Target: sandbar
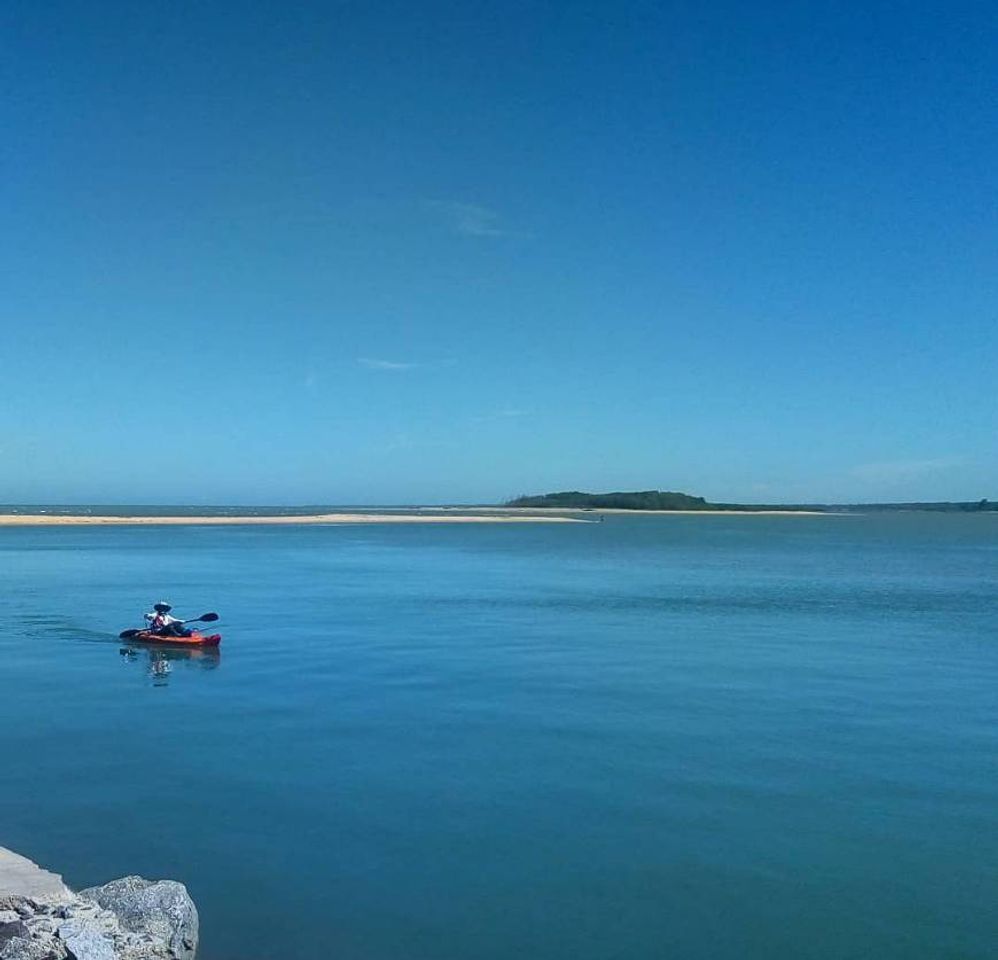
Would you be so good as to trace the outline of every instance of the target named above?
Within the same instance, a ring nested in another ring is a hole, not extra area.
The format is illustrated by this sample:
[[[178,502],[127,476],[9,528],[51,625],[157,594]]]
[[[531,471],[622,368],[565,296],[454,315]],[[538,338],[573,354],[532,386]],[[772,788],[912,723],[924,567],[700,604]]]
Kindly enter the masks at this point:
[[[431,514],[332,513],[311,515],[187,516],[145,516],[30,514],[12,514],[0,515],[0,526],[152,525],[278,525],[430,523],[567,523],[587,522],[583,519],[561,516],[451,513]]]

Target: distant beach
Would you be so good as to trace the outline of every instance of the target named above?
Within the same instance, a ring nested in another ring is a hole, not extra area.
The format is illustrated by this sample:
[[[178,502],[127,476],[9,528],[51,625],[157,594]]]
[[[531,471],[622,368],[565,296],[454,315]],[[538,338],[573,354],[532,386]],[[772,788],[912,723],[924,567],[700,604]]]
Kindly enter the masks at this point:
[[[343,511],[309,514],[248,512],[244,513],[155,514],[115,512],[92,513],[81,507],[79,513],[68,512],[67,508],[59,508],[59,512],[0,513],[0,526],[153,525],[262,525],[496,523],[568,523],[593,522],[601,515],[705,516],[720,517],[784,516],[801,517],[832,516],[831,512],[796,510],[767,510],[745,511],[713,510],[662,510],[492,507],[429,507],[425,508],[389,508],[382,511]]]
[[[530,514],[519,515],[491,513],[474,514],[445,512],[436,514],[398,513],[340,513],[305,515],[230,515],[178,516],[63,514],[0,514],[0,526],[64,526],[87,525],[245,525],[361,524],[480,523],[567,523],[586,522],[579,518]]]
[[[0,513],[0,526],[153,525],[295,525],[346,524],[571,523],[594,522],[600,515],[749,517],[778,516],[801,517],[834,516],[831,512],[766,510],[748,511],[704,510],[671,510],[518,508],[514,507],[479,508],[440,507],[436,508],[394,508],[390,511],[343,511],[309,514],[281,513],[253,513],[153,514],[116,512],[92,513],[81,507],[80,513],[61,512]]]

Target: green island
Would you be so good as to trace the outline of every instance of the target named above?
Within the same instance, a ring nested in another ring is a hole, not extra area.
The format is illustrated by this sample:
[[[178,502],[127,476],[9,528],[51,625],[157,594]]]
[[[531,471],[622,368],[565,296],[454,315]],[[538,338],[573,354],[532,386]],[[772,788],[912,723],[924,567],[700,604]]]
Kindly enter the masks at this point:
[[[836,512],[915,511],[946,512],[998,512],[998,503],[985,498],[978,501],[828,504],[749,504],[709,502],[703,497],[670,491],[648,490],[644,491],[597,493],[567,491],[536,495],[522,495],[507,501],[503,506],[515,508],[542,508],[582,510],[711,511],[738,512]]]

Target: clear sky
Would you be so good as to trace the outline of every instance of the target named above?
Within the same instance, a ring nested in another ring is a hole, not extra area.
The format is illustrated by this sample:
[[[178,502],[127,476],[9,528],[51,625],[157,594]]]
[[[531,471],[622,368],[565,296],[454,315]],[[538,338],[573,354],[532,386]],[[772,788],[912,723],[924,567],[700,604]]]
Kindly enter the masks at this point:
[[[377,2],[7,2],[0,11],[2,152],[0,258],[0,502],[470,503],[553,489],[674,489],[726,500],[998,499],[998,5],[991,2]]]

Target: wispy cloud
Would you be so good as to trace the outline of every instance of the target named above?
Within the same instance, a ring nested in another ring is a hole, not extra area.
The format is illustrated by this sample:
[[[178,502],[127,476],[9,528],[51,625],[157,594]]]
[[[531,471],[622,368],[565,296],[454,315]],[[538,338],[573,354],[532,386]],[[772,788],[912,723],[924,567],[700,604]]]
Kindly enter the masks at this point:
[[[529,411],[513,407],[507,407],[500,410],[487,414],[475,416],[470,418],[471,422],[476,423],[480,423],[505,420],[523,417],[528,415]]]
[[[488,207],[478,204],[455,202],[435,202],[430,205],[445,217],[454,232],[464,236],[489,238],[524,236],[519,232],[505,226],[499,213]]]
[[[356,360],[358,364],[368,369],[386,371],[403,371],[413,369],[419,366],[419,364],[408,362],[402,362],[385,359],[363,357]]]

